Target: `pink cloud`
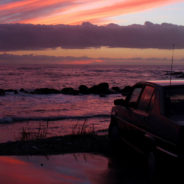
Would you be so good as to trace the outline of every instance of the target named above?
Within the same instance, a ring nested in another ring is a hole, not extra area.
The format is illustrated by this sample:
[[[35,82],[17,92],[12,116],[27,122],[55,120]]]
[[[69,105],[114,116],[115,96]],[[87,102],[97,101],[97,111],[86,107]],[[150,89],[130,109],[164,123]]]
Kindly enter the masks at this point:
[[[111,0],[105,1],[107,0],[100,0],[102,1],[96,0],[91,1],[87,0],[86,1],[78,0],[80,1],[70,0],[31,0],[33,1],[26,0],[12,1],[14,0],[8,2],[10,3],[1,4],[0,9],[0,23],[21,23],[44,24],[60,24],[58,23],[67,24],[78,24],[85,21],[95,22],[99,22],[105,19],[113,16],[117,16],[129,13],[132,13],[166,5],[171,3],[182,2],[182,0],[156,0],[158,1],[152,0]]]

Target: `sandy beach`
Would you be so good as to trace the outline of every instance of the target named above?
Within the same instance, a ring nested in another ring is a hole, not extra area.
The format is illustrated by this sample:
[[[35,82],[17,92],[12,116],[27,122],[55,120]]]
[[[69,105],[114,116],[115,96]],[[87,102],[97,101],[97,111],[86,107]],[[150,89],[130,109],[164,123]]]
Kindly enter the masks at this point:
[[[38,156],[4,156],[0,157],[0,179],[1,183],[6,184],[13,184],[11,183],[20,184],[31,184],[35,183],[44,184],[49,184],[53,183],[55,184],[59,183],[66,184],[78,184],[91,183],[95,184],[128,183],[146,183],[146,178],[143,173],[145,171],[138,169],[135,164],[134,167],[126,165],[121,168],[117,165],[114,164],[112,160],[107,157],[86,153],[74,153],[72,154],[58,155]]]
[[[67,184],[81,184],[85,183],[100,184],[118,184],[123,183],[128,184],[132,184],[165,183],[171,183],[175,182],[178,183],[183,181],[181,172],[178,172],[179,170],[176,164],[171,162],[165,162],[159,170],[158,178],[149,178],[149,172],[146,165],[145,158],[124,146],[115,147],[110,143],[107,135],[92,135],[71,135],[59,137],[55,137],[37,140],[21,141],[2,143],[0,145],[0,182],[4,184],[9,184],[13,183],[18,184],[31,184],[35,183],[44,184],[60,183]]]

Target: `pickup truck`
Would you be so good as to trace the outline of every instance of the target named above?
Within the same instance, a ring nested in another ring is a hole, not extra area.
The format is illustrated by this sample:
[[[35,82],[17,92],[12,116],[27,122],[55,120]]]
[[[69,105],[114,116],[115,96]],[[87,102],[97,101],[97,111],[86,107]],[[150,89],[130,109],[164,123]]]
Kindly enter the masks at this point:
[[[152,163],[155,159],[158,152],[160,152],[166,155],[179,159],[184,159],[184,80],[159,80],[157,81],[149,81],[136,83],[131,89],[128,95],[123,99],[118,99],[114,101],[114,106],[111,113],[111,121],[109,127],[109,135],[110,139],[116,142],[116,140],[120,140],[127,144],[139,152],[147,154]]]

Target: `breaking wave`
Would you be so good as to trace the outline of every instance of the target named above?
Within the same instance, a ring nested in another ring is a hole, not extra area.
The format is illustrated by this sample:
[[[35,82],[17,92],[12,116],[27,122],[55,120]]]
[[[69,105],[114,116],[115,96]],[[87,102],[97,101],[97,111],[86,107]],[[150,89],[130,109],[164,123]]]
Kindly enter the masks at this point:
[[[8,117],[0,118],[0,122],[1,124],[6,123],[14,123],[18,122],[33,121],[57,121],[61,120],[59,121],[66,120],[78,120],[98,118],[98,119],[100,118],[104,119],[102,118],[108,118],[111,116],[108,114],[95,114],[97,115],[92,115],[76,116],[57,116],[41,117],[18,117],[16,116],[12,117]]]

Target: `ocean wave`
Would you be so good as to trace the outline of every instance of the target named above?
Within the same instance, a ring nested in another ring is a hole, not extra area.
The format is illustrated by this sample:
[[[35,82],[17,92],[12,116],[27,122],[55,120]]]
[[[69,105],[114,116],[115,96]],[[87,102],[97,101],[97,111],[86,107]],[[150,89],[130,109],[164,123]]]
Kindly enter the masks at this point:
[[[0,118],[0,124],[13,123],[19,122],[34,121],[57,121],[61,120],[59,121],[66,120],[78,120],[98,118],[108,118],[111,116],[108,114],[95,114],[93,115],[76,116],[57,116],[41,117],[8,117]]]

